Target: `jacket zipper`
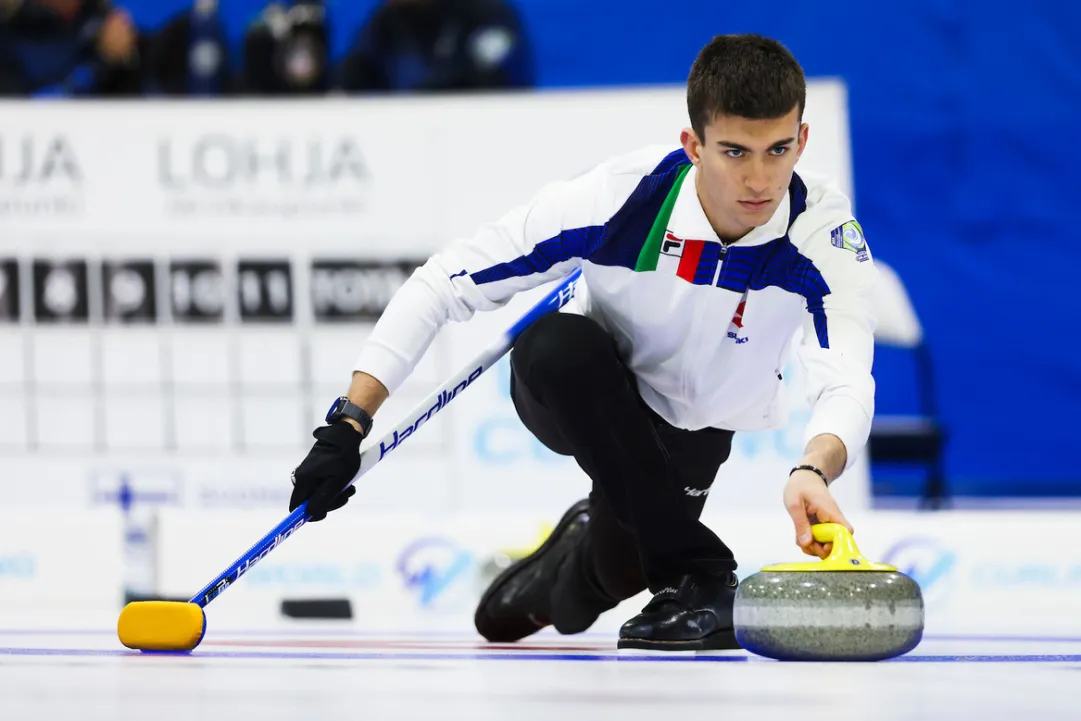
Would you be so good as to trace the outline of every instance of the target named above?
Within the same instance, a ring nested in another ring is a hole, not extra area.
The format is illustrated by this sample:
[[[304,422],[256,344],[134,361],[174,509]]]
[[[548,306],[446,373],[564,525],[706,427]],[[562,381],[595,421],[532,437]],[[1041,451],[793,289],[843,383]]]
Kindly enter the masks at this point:
[[[716,287],[717,286],[723,273],[723,267],[728,248],[725,243],[721,242],[721,247],[719,253],[718,264],[716,274],[712,284]]]

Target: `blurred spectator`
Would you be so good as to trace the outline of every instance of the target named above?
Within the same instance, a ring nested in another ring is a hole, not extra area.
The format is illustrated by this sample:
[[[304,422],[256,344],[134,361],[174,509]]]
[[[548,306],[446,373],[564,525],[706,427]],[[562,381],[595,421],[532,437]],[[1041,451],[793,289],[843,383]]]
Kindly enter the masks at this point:
[[[262,95],[298,94],[325,94],[330,88],[330,77],[327,21],[325,8],[321,0],[295,0],[288,6],[277,3],[269,5],[247,31],[244,42],[244,85],[247,92]]]
[[[145,63],[148,94],[211,96],[232,93],[236,88],[237,82],[231,72],[226,39],[220,18],[218,0],[195,0],[191,9],[176,14],[151,38]]]
[[[473,90],[529,87],[533,83],[530,53],[518,13],[504,0],[384,0],[361,29],[354,45],[341,65],[341,87],[348,92],[390,91],[395,92],[417,92],[451,90]]]
[[[137,95],[141,90],[141,39],[129,15],[122,9],[113,7],[109,0],[0,0],[0,94],[26,96],[118,96]]]

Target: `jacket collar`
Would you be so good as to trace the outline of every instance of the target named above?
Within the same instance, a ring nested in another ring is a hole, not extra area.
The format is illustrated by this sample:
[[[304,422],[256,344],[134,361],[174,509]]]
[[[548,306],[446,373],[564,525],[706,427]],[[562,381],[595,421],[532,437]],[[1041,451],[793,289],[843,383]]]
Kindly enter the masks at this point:
[[[680,238],[702,240],[717,243],[721,242],[708,221],[697,194],[696,187],[697,168],[692,166],[684,179],[672,211],[667,230]],[[765,244],[786,236],[794,220],[806,207],[806,186],[795,172],[788,190],[772,217],[764,224],[753,229],[740,239],[727,245],[731,246],[752,246]]]

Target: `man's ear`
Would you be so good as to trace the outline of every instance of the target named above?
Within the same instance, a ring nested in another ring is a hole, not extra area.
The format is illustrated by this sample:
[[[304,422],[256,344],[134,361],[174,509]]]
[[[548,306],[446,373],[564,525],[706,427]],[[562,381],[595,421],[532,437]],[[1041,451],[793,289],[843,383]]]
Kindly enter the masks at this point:
[[[802,123],[798,132],[798,136],[797,159],[801,156],[807,144],[809,135],[809,125],[806,123]]]
[[[697,167],[701,161],[701,151],[702,143],[693,129],[688,127],[683,129],[680,136],[681,143],[691,163]]]

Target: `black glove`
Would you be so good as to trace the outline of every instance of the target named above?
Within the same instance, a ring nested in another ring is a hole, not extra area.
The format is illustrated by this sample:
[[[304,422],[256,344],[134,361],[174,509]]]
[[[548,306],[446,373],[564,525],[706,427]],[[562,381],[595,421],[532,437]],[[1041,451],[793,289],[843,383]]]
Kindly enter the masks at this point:
[[[311,515],[310,522],[322,521],[329,512],[341,508],[356,491],[355,487],[351,486],[343,492],[343,488],[355,477],[360,465],[359,448],[364,436],[346,421],[341,421],[316,429],[313,434],[317,440],[307,456],[293,472],[292,477],[294,488],[291,496],[289,510],[294,511],[303,501],[308,501],[307,512]]]

